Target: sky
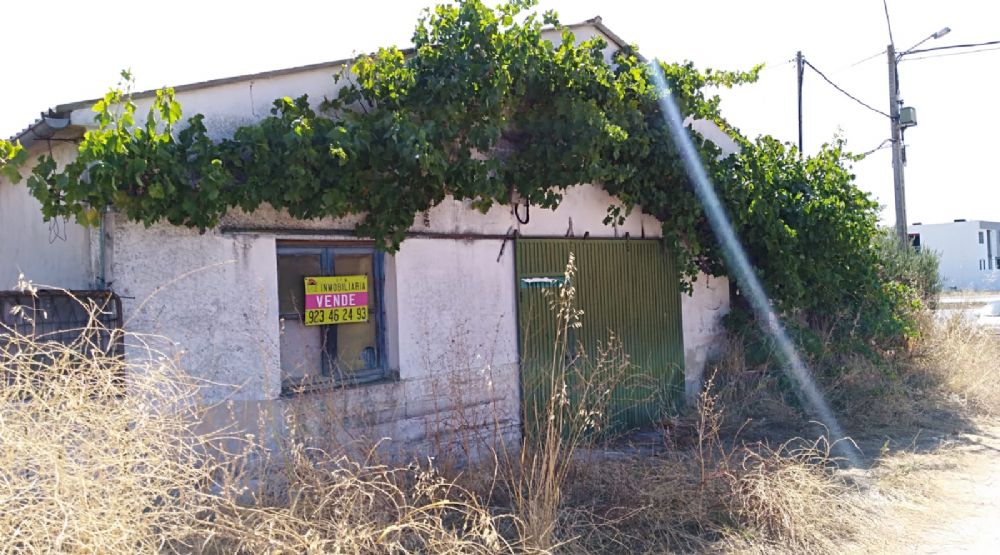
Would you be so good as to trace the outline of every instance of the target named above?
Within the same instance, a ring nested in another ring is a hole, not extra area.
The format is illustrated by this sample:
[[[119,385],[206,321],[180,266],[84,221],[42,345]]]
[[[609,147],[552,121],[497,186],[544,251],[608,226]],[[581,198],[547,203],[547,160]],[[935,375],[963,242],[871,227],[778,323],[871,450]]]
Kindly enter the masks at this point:
[[[144,1],[0,0],[0,34],[5,48],[0,67],[0,136],[9,137],[36,119],[41,111],[59,104],[98,97],[117,82],[120,69],[131,68],[140,90],[344,58],[388,45],[407,46],[420,11],[435,0],[367,0],[363,2],[277,2],[202,0]],[[648,1],[542,0],[537,10],[554,9],[566,24],[600,15],[607,26],[646,56],[671,61],[691,60],[701,68],[747,69],[758,63],[767,64],[757,83],[721,93],[723,115],[747,136],[770,134],[784,141],[797,142],[796,74],[793,59],[797,51],[844,90],[883,113],[888,111],[888,64],[884,51],[890,39],[883,0],[756,0]],[[975,53],[955,50],[905,56],[899,67],[901,98],[918,112],[918,126],[906,131],[906,195],[909,222],[942,222],[960,218],[1000,220],[1000,181],[996,169],[1000,107],[992,103],[1000,89],[1000,48]],[[896,51],[903,51],[947,25],[952,31],[947,36],[924,43],[920,48],[1000,40],[1000,3],[993,0],[887,0]],[[804,151],[809,154],[839,135],[855,153],[877,149],[890,135],[889,119],[844,96],[807,67],[804,82]],[[853,165],[859,185],[885,206],[881,216],[886,223],[894,221],[891,150],[883,147]]]

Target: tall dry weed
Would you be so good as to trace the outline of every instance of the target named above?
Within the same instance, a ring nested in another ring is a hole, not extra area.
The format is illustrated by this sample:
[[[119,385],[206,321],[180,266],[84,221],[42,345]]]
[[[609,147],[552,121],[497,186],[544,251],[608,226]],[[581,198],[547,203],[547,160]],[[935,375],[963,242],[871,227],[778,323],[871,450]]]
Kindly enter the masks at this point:
[[[797,437],[773,447],[765,442],[745,443],[720,434],[724,408],[708,388],[701,394],[691,429],[696,436],[689,443],[691,447],[670,450],[656,457],[610,457],[589,468],[569,489],[578,516],[574,548],[587,552],[744,552],[835,553],[854,537],[859,526],[870,521],[871,514],[859,506],[860,491],[840,475],[824,436],[810,442]]]
[[[546,395],[525,395],[524,403],[538,403],[525,411],[524,438],[518,452],[502,451],[500,459],[505,489],[521,527],[520,533],[527,547],[539,550],[555,549],[574,539],[573,523],[566,520],[568,509],[564,497],[570,476],[586,461],[578,455],[585,449],[593,446],[607,428],[612,416],[610,412],[612,395],[631,373],[636,383],[640,381],[618,339],[613,334],[590,355],[573,339],[582,325],[583,312],[577,307],[575,283],[575,256],[570,253],[561,285],[549,298],[549,309],[555,317],[555,331],[550,359],[540,373],[541,383],[529,384]]]
[[[198,384],[176,369],[171,358],[149,350],[147,356],[126,360],[77,345],[64,345],[4,331],[0,364],[4,376],[0,414],[0,552],[68,552],[121,553],[167,551],[202,553],[607,552],[654,552],[759,546],[803,552],[828,550],[857,516],[847,510],[852,489],[835,475],[826,443],[742,444],[724,436],[724,406],[708,387],[698,404],[690,450],[679,443],[660,456],[623,455],[597,442],[607,423],[611,392],[629,369],[628,357],[614,340],[602,347],[593,361],[567,355],[573,349],[569,331],[580,322],[569,290],[552,302],[561,326],[542,415],[521,445],[497,451],[494,457],[444,473],[427,458],[406,466],[380,459],[378,445],[318,448],[307,430],[295,430],[309,415],[277,414],[289,429],[276,438],[199,431]]]
[[[69,345],[28,336],[11,329],[0,329],[0,536],[0,553],[38,553],[65,552],[102,553],[151,552],[179,548],[188,542],[218,476],[213,451],[217,446],[218,434],[196,434],[196,386],[175,369],[170,360],[154,352],[142,363],[128,364],[97,342],[116,338],[93,320]]]
[[[286,456],[287,472],[292,476],[285,495],[274,499],[255,497],[250,501],[237,502],[231,497],[217,499],[210,522],[205,523],[201,549],[207,552],[232,553],[434,553],[510,553],[515,551],[517,540],[507,538],[516,527],[509,515],[495,515],[471,493],[438,474],[431,465],[396,467],[319,452],[310,452],[300,446],[292,446],[293,451]]]
[[[236,429],[236,421],[206,432],[200,424],[207,408],[198,399],[199,383],[178,370],[173,359],[150,348],[142,337],[104,329],[93,316],[88,326],[74,332],[78,339],[67,344],[6,328],[0,334],[0,553],[127,553],[172,552],[195,553],[381,553],[428,552],[498,553],[514,551],[518,527],[509,514],[496,516],[473,495],[438,473],[432,465],[389,466],[378,462],[373,445],[361,459],[341,452],[313,448],[292,428],[280,438],[260,438]],[[127,361],[103,343],[109,339],[130,342],[131,356]],[[296,415],[288,414],[287,425],[296,427]],[[94,315],[100,307],[88,306]]]
[[[942,316],[926,313],[921,323],[921,334],[910,341],[908,348],[877,359],[856,355],[841,356],[838,370],[823,384],[834,404],[854,427],[867,430],[875,428],[902,429],[938,424],[946,420],[957,424],[964,420],[1000,415],[1000,337],[995,329],[962,313]]]
[[[985,325],[962,314],[957,314],[928,321],[924,325],[925,330],[920,339],[915,343],[909,364],[939,386],[944,393],[981,415],[994,416],[1000,414],[1000,336],[995,328]]]
[[[713,403],[720,407],[720,432],[731,435],[744,428],[764,428],[768,427],[795,428],[804,422],[802,413],[793,403],[794,395],[782,382],[782,375],[777,360],[770,360],[762,364],[752,365],[748,363],[746,352],[746,338],[729,334],[719,349],[719,353],[705,371],[711,378],[707,380],[703,392],[707,391]],[[704,404],[710,401],[700,396],[695,414],[704,414]]]
[[[727,478],[730,482],[730,491],[727,505],[734,522],[738,524],[741,538],[759,546],[767,545],[799,552],[834,553],[857,533],[859,524],[869,517],[856,506],[860,493],[836,473],[836,467],[830,452],[831,444],[824,436],[812,441],[795,438],[773,448],[763,442],[740,449]]]

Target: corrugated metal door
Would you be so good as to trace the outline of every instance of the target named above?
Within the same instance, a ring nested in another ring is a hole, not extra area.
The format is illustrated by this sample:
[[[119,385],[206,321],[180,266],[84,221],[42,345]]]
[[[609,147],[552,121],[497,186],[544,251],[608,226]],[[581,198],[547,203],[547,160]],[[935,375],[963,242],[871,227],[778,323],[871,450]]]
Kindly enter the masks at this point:
[[[656,240],[538,239],[520,239],[516,246],[516,264],[521,357],[522,407],[526,431],[531,429],[551,393],[549,384],[555,349],[556,316],[551,306],[551,299],[556,296],[571,252],[575,255],[577,270],[574,279],[578,308],[583,311],[582,327],[570,333],[569,340],[584,352],[588,369],[600,357],[599,351],[612,335],[619,339],[630,364],[618,386],[614,388],[608,417],[613,431],[621,431],[651,423],[664,413],[674,411],[683,398],[683,344],[678,276],[674,258]]]

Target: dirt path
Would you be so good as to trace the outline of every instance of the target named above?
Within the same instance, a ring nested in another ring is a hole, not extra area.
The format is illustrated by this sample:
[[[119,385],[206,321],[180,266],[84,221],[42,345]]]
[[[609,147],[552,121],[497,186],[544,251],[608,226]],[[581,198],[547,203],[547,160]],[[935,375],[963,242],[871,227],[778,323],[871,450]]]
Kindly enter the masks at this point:
[[[881,496],[876,502],[883,509],[877,523],[867,535],[862,551],[886,553],[944,554],[957,553],[1000,553],[1000,425],[992,424],[978,433],[959,436],[950,447],[924,454],[906,454],[890,457],[877,473],[880,479]]]

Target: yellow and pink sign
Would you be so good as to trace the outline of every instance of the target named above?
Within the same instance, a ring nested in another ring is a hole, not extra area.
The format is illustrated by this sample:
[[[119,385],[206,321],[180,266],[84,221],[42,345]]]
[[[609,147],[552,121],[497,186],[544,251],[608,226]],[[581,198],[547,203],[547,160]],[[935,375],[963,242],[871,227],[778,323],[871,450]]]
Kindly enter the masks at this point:
[[[369,310],[368,279],[367,275],[349,275],[347,276],[318,276],[305,278],[305,325],[324,325],[363,322],[367,322],[369,318]]]

